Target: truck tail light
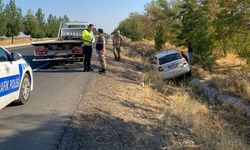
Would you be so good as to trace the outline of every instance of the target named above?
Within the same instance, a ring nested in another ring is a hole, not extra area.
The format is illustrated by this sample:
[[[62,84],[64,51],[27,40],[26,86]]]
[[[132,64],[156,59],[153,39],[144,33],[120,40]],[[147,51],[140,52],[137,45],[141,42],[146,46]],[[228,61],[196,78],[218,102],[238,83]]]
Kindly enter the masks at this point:
[[[83,51],[82,52],[82,47],[80,46],[75,46],[74,48],[73,46],[72,53],[82,53]]]
[[[163,72],[164,71],[163,67],[158,67],[158,71],[161,72]]]
[[[48,53],[48,49],[46,48],[37,48],[35,51],[36,55],[47,55]]]

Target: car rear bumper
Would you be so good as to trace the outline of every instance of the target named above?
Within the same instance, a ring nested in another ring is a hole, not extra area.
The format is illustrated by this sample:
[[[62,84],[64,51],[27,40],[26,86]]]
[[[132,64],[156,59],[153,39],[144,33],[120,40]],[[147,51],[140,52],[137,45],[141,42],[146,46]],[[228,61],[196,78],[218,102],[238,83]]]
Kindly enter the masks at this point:
[[[160,77],[164,79],[172,79],[186,74],[191,71],[190,70],[190,69],[189,65],[184,65],[184,66],[174,69],[170,71],[165,71],[160,73]]]

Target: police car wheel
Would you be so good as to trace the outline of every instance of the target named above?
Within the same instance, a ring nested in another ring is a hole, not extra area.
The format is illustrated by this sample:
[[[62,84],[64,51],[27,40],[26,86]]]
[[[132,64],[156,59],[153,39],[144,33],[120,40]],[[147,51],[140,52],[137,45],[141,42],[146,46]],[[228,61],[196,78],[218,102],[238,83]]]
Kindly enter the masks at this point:
[[[31,92],[30,88],[31,90],[31,84],[29,76],[28,76],[26,73],[24,77],[20,88],[22,89],[20,91],[18,103],[22,105],[23,104],[25,104],[28,100],[30,96],[30,90]]]

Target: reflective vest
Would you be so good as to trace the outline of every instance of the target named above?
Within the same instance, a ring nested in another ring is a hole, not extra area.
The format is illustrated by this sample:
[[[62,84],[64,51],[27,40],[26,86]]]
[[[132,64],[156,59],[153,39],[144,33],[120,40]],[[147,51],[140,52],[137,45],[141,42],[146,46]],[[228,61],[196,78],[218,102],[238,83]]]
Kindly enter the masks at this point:
[[[89,42],[87,41],[92,41],[94,37],[93,33],[88,31],[88,30],[85,29],[82,33],[82,38],[84,46],[85,45],[91,45],[92,43],[93,42]]]

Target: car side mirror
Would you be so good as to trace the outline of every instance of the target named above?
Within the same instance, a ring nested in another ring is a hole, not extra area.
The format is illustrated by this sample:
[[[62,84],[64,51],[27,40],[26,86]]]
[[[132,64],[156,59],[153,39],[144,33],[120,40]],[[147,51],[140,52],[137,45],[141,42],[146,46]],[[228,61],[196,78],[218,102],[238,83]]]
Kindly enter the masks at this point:
[[[11,55],[12,61],[17,61],[21,59],[22,59],[22,55],[18,53],[14,52],[12,52]]]

